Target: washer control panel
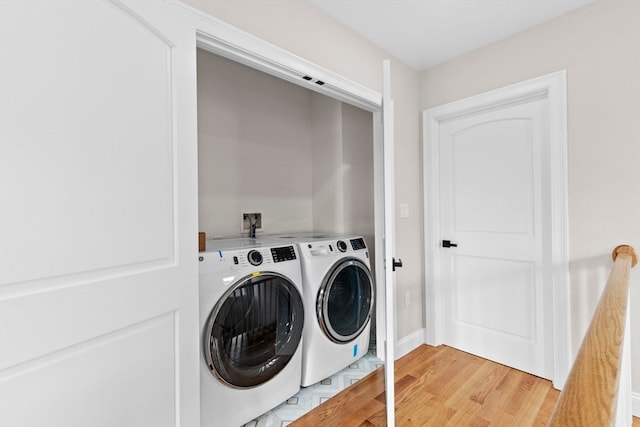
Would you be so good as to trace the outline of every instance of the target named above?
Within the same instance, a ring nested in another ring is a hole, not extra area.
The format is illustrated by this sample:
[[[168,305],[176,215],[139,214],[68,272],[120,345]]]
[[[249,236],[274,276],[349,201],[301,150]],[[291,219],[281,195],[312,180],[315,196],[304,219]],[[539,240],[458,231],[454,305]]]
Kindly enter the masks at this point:
[[[362,238],[359,238],[355,239],[351,239],[350,242],[353,249],[354,250],[361,250],[366,249],[366,245],[364,239]]]
[[[276,263],[298,261],[298,252],[295,245],[285,245],[287,246],[267,247],[259,247],[247,249],[211,250],[199,254],[199,259],[200,275],[207,274],[218,271],[233,271],[245,269],[268,269]]]
[[[281,247],[271,248],[271,253],[274,262],[278,263],[278,262],[294,260],[296,259],[296,255],[295,250],[293,246],[287,246]]]
[[[263,261],[263,257],[261,253],[257,250],[250,250],[247,256],[248,260],[251,265],[256,266],[260,265]]]

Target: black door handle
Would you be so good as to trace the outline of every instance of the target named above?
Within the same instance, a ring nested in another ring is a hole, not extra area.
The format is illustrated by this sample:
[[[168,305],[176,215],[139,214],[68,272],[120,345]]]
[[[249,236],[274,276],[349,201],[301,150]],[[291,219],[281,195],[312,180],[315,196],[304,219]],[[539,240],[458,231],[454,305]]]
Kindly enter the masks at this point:
[[[459,246],[455,243],[451,243],[451,241],[449,240],[443,240],[442,243],[442,247],[447,248],[452,247],[456,247]]]
[[[395,258],[392,258],[392,271],[395,271],[397,267],[399,268],[403,267],[403,264],[401,259],[398,259],[398,261],[395,260]]]

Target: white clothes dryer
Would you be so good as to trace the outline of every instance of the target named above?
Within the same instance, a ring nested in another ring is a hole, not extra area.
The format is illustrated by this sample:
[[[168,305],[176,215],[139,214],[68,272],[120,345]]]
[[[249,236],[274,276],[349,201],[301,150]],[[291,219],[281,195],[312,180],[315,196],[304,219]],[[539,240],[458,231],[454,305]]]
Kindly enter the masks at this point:
[[[200,253],[200,315],[201,347],[200,386],[202,427],[229,427],[242,425],[280,404],[299,391],[301,380],[302,344],[304,313],[302,294],[300,260],[296,244],[283,242],[276,246],[250,239],[207,240],[207,251]]]
[[[370,269],[369,253],[363,237],[315,233],[293,235],[276,237],[284,240],[297,242],[301,260],[303,284],[303,296],[306,318],[304,331],[301,386],[307,387],[340,371],[367,353],[369,346],[370,320],[374,302],[374,284]]]

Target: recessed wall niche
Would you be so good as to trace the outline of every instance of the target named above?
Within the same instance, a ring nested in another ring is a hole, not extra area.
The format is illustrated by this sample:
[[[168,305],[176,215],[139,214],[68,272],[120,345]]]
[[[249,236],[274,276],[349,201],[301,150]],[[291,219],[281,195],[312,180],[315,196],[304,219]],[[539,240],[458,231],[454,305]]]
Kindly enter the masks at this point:
[[[315,231],[364,235],[373,255],[374,233],[373,160],[373,117],[371,113],[202,50],[198,50],[198,109],[199,231],[207,233],[207,239],[241,237],[243,212],[262,212],[262,235]]]

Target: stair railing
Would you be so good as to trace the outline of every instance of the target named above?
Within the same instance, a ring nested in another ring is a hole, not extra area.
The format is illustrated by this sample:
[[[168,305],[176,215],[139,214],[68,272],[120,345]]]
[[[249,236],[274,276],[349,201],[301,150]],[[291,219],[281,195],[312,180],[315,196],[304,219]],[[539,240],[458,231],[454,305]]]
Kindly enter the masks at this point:
[[[631,362],[628,338],[629,322],[628,300],[629,294],[629,277],[631,268],[637,264],[638,257],[634,249],[627,245],[621,245],[615,248],[612,255],[614,262],[610,275],[583,341],[548,425],[550,427],[583,426],[631,426]]]

